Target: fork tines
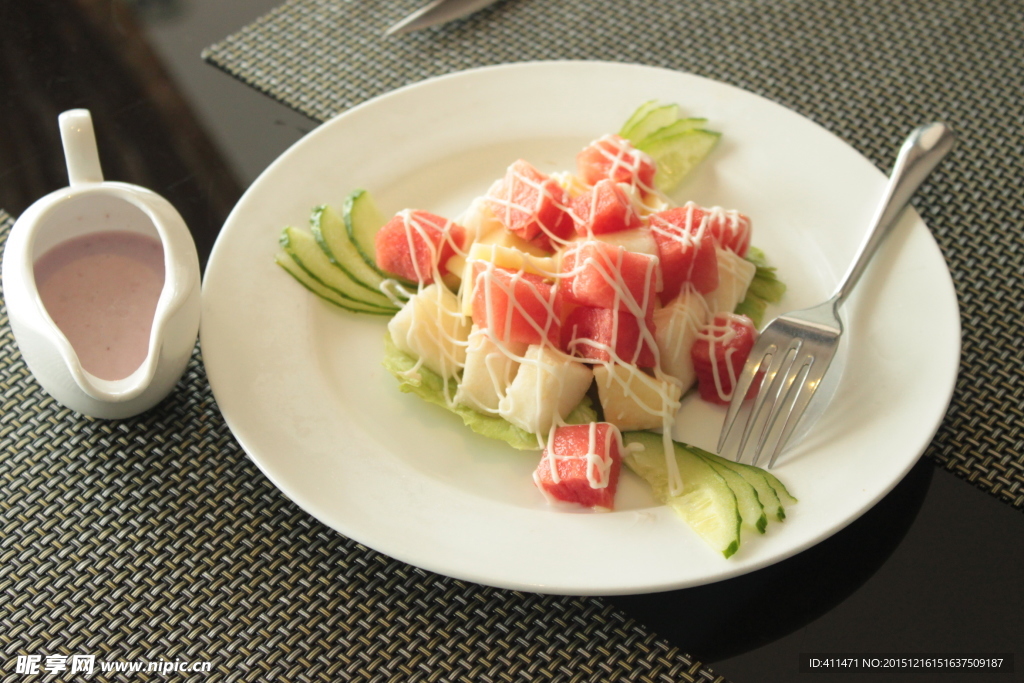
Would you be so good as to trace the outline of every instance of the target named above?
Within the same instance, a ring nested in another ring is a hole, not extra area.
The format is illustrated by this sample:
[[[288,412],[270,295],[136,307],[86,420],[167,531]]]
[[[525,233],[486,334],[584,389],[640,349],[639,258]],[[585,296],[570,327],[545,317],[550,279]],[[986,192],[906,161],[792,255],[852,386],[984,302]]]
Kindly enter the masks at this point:
[[[778,455],[789,440],[818,387],[834,355],[841,329],[820,322],[798,319],[799,313],[778,318],[764,330],[751,352],[737,381],[718,444],[718,451],[723,454],[730,441],[736,442],[735,426],[742,415],[745,419],[735,451],[735,461],[742,462],[754,435],[751,464],[757,465],[765,452],[771,451],[768,468],[773,467]],[[752,401],[746,399],[752,386],[760,384]]]

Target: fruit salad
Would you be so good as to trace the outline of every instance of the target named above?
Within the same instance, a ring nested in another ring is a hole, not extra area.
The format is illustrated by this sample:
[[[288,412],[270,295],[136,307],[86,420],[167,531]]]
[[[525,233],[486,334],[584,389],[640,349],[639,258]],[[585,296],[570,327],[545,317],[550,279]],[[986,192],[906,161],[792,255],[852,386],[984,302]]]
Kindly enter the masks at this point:
[[[388,316],[383,362],[405,390],[458,414],[469,428],[519,449],[542,452],[532,477],[539,494],[556,505],[612,511],[622,465],[647,480],[657,498],[674,509],[709,543],[727,557],[738,550],[741,526],[764,533],[769,516],[782,521],[785,505],[795,502],[775,476],[672,441],[670,433],[683,394],[696,390],[702,400],[727,405],[768,303],[778,300],[785,289],[752,244],[752,220],[738,210],[673,201],[669,193],[714,146],[719,134],[704,129],[705,119],[681,118],[675,105],[643,104],[618,133],[596,138],[578,153],[575,168],[547,175],[526,159],[512,160],[504,174],[458,216],[441,216],[423,208],[404,208],[389,218],[381,215],[368,192],[358,191],[349,196],[340,214],[326,206],[315,209],[309,233],[289,227],[282,235],[278,263],[314,293],[351,312]]]

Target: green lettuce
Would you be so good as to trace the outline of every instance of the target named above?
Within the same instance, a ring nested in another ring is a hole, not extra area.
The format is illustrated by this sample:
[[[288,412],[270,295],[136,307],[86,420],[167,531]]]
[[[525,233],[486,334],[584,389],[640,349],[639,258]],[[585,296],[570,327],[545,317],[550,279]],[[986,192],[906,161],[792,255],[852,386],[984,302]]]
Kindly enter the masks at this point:
[[[416,365],[416,360],[398,349],[387,332],[384,339],[384,352],[383,365],[399,382],[399,388],[402,392],[413,393],[428,402],[442,407],[460,416],[467,427],[483,436],[503,441],[520,450],[542,450],[536,436],[510,423],[500,416],[485,414],[461,405],[449,405],[445,393],[445,382],[441,376],[422,365],[411,375],[405,374]],[[566,418],[568,424],[586,424],[598,420],[589,396],[585,398]],[[454,392],[456,381],[450,380],[446,389],[450,392]]]
[[[735,309],[735,313],[748,316],[754,323],[755,327],[760,328],[762,324],[765,312],[769,303],[776,303],[780,301],[786,290],[786,285],[777,278],[775,268],[768,265],[763,251],[754,247],[750,247],[745,258],[756,266],[756,272],[745,298]]]

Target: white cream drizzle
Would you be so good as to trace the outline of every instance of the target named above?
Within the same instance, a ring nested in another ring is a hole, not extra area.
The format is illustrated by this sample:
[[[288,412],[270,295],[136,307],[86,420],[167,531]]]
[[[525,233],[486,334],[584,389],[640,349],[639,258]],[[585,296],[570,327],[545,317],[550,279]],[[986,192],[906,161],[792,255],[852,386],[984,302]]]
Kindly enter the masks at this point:
[[[599,274],[613,294],[612,311],[630,313],[638,321],[639,337],[631,358],[618,357],[618,324],[613,326],[613,337],[608,345],[594,340],[576,340],[573,345],[589,344],[607,353],[608,361],[574,358],[554,346],[560,342],[552,327],[558,324],[554,286],[548,294],[526,275],[525,267],[495,275],[497,266],[488,260],[470,259],[473,283],[462,282],[462,289],[484,287],[484,316],[491,321],[496,313],[495,292],[508,300],[499,336],[493,328],[474,328],[473,334],[484,334],[492,344],[492,352],[514,361],[515,374],[508,365],[483,359],[501,404],[508,404],[510,382],[527,366],[556,380],[556,393],[563,391],[561,369],[563,362],[628,368],[628,373],[610,373],[623,392],[661,421],[670,493],[678,496],[684,488],[674,455],[671,430],[679,402],[664,399],[653,405],[643,401],[631,387],[655,381],[679,385],[679,380],[663,371],[659,347],[653,330],[646,323],[647,313],[655,304],[655,288],[659,284],[658,257],[648,257],[639,300],[626,285],[621,271],[627,251],[620,247],[609,249],[596,248],[587,249],[584,260],[565,272],[539,271],[545,283],[565,287],[569,279],[588,269]],[[598,147],[610,163],[609,177],[622,168],[633,181],[621,185],[630,201],[629,211],[651,229],[684,242],[703,235],[712,219],[728,221],[730,229],[745,230],[749,239],[749,221],[742,221],[740,213],[719,208],[703,209],[705,216],[695,228],[684,230],[659,223],[648,214],[673,206],[655,187],[642,183],[638,174],[643,163],[652,163],[649,157],[613,136],[606,136],[591,144],[607,141]],[[494,215],[507,226],[512,223],[514,212],[536,215],[546,200],[563,211],[572,212],[550,188],[563,189],[565,201],[588,185],[571,174],[561,174],[557,182],[530,179],[513,164],[484,198]],[[430,250],[433,281],[443,287],[437,248],[448,243],[456,254],[466,257],[472,244],[460,245],[451,237],[451,220],[440,226],[445,240],[437,247],[413,212],[405,211],[403,215],[411,254],[415,254],[413,234],[418,234]],[[594,423],[586,455],[578,456],[587,458],[587,477],[593,489],[608,486],[611,459],[600,457]],[[548,353],[516,352],[522,347],[510,339],[513,317],[517,312],[541,339],[537,345]],[[462,306],[451,312],[439,305],[433,330],[439,331],[438,348],[469,347],[468,332],[463,339],[451,334],[442,317],[448,315],[463,316]],[[558,252],[577,250],[589,242],[598,244],[589,233],[582,242],[560,237],[551,225],[537,223]],[[448,385],[466,363],[447,353],[444,364],[457,371],[445,376],[445,397],[451,406],[455,395]],[[530,185],[538,198],[532,207],[515,204],[515,182]],[[556,413],[546,434],[536,433],[539,449],[552,442],[555,430],[567,424],[564,415]],[[523,292],[539,301],[545,320],[534,320],[514,292]],[[634,365],[645,346],[654,356],[653,377]],[[396,281],[381,288],[396,304],[407,291]],[[620,431],[610,423],[603,446],[606,454],[612,438],[624,454]],[[556,458],[564,457],[551,452],[548,457],[553,482],[559,482]],[[546,383],[538,380],[533,401],[542,405]],[[421,358],[407,373],[416,376],[422,364]],[[691,201],[685,205],[693,217],[699,207]],[[419,281],[424,280],[418,261],[413,259]],[[725,343],[725,338],[712,335],[710,343]],[[720,369],[713,370],[721,394]],[[425,287],[420,285],[413,297],[422,295]],[[488,408],[483,411],[494,415],[500,411]],[[503,196],[496,196],[503,182]]]
[[[614,460],[611,455],[613,444],[621,455],[626,451],[620,431],[613,425],[606,423],[600,423],[605,426],[603,439],[599,444],[597,435],[599,424],[592,421],[588,426],[588,445],[585,454],[563,454],[557,452],[557,441],[554,436],[557,427],[552,427],[548,442],[549,446],[545,452],[545,460],[553,483],[557,484],[562,481],[558,468],[559,461],[582,459],[586,461],[586,475],[590,489],[606,489],[610,483]],[[539,481],[535,475],[535,483],[539,485]]]
[[[563,190],[558,197],[551,188],[563,189],[560,185],[549,177],[539,181],[529,177],[521,170],[526,162],[520,160],[509,166],[504,180],[494,185],[488,195],[488,201],[495,209],[495,213],[506,227],[512,226],[516,219],[515,212],[534,218],[540,230],[556,248],[568,244],[568,239],[556,233],[555,226],[541,220],[539,214],[547,201],[556,208],[555,215],[570,211],[570,207],[566,201],[569,197]],[[517,184],[523,184],[533,189],[536,198],[532,206],[515,203]]]
[[[749,318],[731,313],[719,313],[698,332],[698,339],[707,341],[709,346],[709,356],[716,393],[720,399],[727,402],[731,400],[736,383],[737,375],[733,367],[732,358],[736,352],[736,348],[729,346],[739,333],[734,327],[734,323],[753,329]],[[720,362],[717,351],[719,345],[724,346],[725,351]],[[726,376],[728,380],[728,390],[723,380]]]

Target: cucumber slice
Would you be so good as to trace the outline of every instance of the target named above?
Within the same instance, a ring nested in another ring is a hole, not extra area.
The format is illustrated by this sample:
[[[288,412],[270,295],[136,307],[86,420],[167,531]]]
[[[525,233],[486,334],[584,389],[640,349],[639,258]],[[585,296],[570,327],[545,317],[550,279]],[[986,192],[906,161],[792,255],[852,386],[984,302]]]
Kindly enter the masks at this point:
[[[657,171],[654,182],[660,191],[668,192],[675,188],[682,180],[699,162],[705,158],[718,141],[720,133],[699,129],[694,129],[672,136],[659,139],[649,143],[642,142],[637,145],[640,150],[650,155],[657,165]]]
[[[333,208],[327,205],[314,208],[310,221],[311,230],[316,241],[330,262],[345,272],[352,281],[372,294],[368,296],[360,295],[367,300],[376,303],[382,299],[388,305],[393,306],[392,302],[381,292],[380,287],[386,278],[365,262],[349,236],[344,220]]]
[[[626,138],[627,132],[638,124],[646,115],[659,106],[657,100],[651,100],[644,103],[633,112],[623,125],[619,133],[620,137]]]
[[[356,189],[346,198],[342,208],[342,215],[348,236],[358,253],[366,264],[383,277],[390,277],[377,266],[375,259],[375,240],[377,233],[386,221],[367,190]]]
[[[703,459],[676,443],[674,455],[683,483],[683,491],[674,497],[669,491],[668,474],[662,436],[654,433],[634,431],[623,433],[623,439],[627,447],[624,460],[628,467],[649,483],[657,499],[670,507],[685,520],[704,541],[728,559],[739,549],[741,519],[735,494],[720,474]]]
[[[786,517],[783,503],[776,489],[770,482],[768,473],[760,468],[732,461],[694,447],[688,447],[707,459],[722,466],[730,469],[739,474],[755,488],[759,499],[766,512],[782,522]],[[797,501],[787,494],[787,505]],[[785,487],[773,476],[772,477],[783,491]]]
[[[286,227],[282,233],[280,243],[285,252],[306,272],[316,281],[342,298],[356,304],[360,310],[370,307],[391,314],[395,313],[399,310],[388,298],[379,292],[372,292],[357,284],[347,275],[346,271],[336,267],[319,247],[313,236],[306,232],[293,227]]]
[[[690,130],[699,129],[707,123],[707,118],[684,118],[676,121],[666,126],[652,132],[640,141],[639,144],[650,144],[662,139],[674,136]]]
[[[305,270],[285,251],[281,250],[275,256],[275,262],[279,265],[304,287],[322,299],[328,302],[351,312],[378,315],[392,315],[392,312],[383,310],[376,307],[367,305],[341,296],[318,281]]]
[[[755,529],[761,534],[765,533],[768,521],[765,510],[753,485],[737,472],[710,458],[702,457],[700,451],[692,450],[692,452],[709,464],[726,482],[735,494],[742,522],[747,527]]]
[[[630,141],[635,145],[654,132],[671,124],[680,118],[678,105],[672,104],[656,107],[647,112],[642,118],[629,127],[624,127],[621,136]]]
[[[766,471],[762,471],[769,484],[776,492],[783,506],[794,505],[799,500],[792,496],[786,487],[777,477]]]

